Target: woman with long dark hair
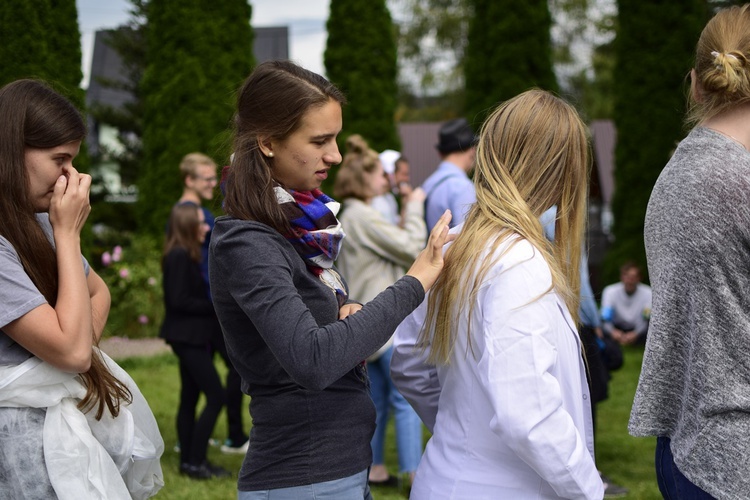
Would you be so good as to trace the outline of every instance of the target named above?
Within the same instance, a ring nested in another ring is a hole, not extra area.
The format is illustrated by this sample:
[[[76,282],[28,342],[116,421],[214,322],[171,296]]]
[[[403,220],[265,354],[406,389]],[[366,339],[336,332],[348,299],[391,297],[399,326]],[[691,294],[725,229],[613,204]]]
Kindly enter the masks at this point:
[[[239,91],[233,159],[224,182],[226,216],[218,218],[212,234],[209,270],[214,304],[225,335],[229,356],[242,377],[244,390],[251,396],[250,412],[253,420],[249,448],[238,481],[239,499],[315,498],[356,499],[370,498],[366,472],[372,461],[370,442],[375,425],[375,411],[369,393],[364,360],[388,340],[400,321],[419,304],[442,268],[442,246],[447,237],[448,211],[433,231],[427,246],[404,276],[364,306],[349,302],[345,281],[333,266],[345,233],[336,219],[338,204],[319,190],[331,168],[342,160],[335,140],[342,127],[343,94],[324,78],[285,60],[259,64]]]
[[[90,176],[79,172],[72,166],[86,132],[82,116],[69,101],[39,81],[19,80],[0,89],[0,213],[0,354],[0,448],[0,491],[9,498],[54,498],[58,496],[96,498],[146,497],[156,493],[161,485],[159,459],[163,447],[154,418],[131,378],[96,348],[110,309],[110,295],[106,285],[81,255],[80,234],[89,213]]]
[[[221,334],[218,321],[206,289],[200,266],[202,256],[201,246],[209,229],[202,209],[192,204],[178,204],[173,207],[170,215],[162,262],[165,309],[165,318],[161,328],[161,337],[167,341],[178,358],[181,383],[180,402],[176,420],[181,457],[180,472],[195,479],[229,476],[229,472],[207,461],[208,443],[225,400],[225,392],[213,361],[212,337]],[[196,420],[196,412],[201,392],[206,396],[206,404]]]

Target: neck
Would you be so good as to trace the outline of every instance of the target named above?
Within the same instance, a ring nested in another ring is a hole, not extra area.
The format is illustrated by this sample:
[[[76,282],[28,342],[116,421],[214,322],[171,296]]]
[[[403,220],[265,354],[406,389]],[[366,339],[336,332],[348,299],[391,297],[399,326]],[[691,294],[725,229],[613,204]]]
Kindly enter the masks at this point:
[[[469,164],[467,163],[465,154],[460,153],[458,154],[450,154],[444,157],[443,160],[452,164],[458,167],[465,172],[468,170]]]
[[[701,123],[702,126],[709,128],[722,134],[733,140],[743,146],[746,150],[750,150],[750,104],[744,104],[728,110]]]
[[[201,199],[199,195],[195,192],[191,190],[185,189],[182,194],[179,200],[180,203],[187,202],[192,202],[200,206],[201,204]]]

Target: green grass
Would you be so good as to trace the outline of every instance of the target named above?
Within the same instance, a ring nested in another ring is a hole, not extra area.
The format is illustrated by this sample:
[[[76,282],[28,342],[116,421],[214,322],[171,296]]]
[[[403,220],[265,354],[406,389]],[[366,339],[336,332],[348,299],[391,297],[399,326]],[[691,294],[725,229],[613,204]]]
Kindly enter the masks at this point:
[[[120,365],[129,372],[149,402],[159,424],[165,443],[165,451],[161,461],[164,474],[165,486],[155,498],[162,499],[236,499],[236,475],[242,463],[243,456],[222,454],[218,448],[209,446],[209,460],[233,472],[234,478],[203,481],[192,480],[178,474],[179,455],[173,451],[176,441],[175,419],[179,396],[179,380],[177,360],[172,354],[146,358],[132,358],[121,361]],[[599,468],[614,481],[630,490],[629,499],[661,499],[656,483],[653,463],[655,438],[633,438],[627,434],[627,424],[643,355],[643,348],[629,347],[625,350],[625,363],[622,369],[614,373],[609,388],[610,398],[598,405],[597,461]],[[400,488],[373,487],[373,495],[376,500],[401,500],[409,496],[404,486]],[[388,430],[386,462],[390,471],[394,474],[398,469],[394,432],[392,422]],[[226,417],[222,411],[213,436],[223,442],[226,436]],[[217,360],[217,367],[224,377],[224,365]],[[249,431],[250,416],[245,414],[245,424]]]

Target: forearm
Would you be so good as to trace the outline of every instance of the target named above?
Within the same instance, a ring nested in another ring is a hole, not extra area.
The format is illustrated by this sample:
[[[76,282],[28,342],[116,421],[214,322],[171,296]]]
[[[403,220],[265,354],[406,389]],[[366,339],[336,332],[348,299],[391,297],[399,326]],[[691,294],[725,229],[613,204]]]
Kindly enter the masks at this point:
[[[111,305],[111,295],[105,283],[92,269],[89,273],[88,280],[87,278],[91,303],[93,332],[97,340],[101,338],[102,333],[106,325]]]
[[[62,337],[59,346],[62,355],[71,359],[74,364],[82,363],[86,365],[90,360],[93,337],[92,303],[86,276],[83,267],[80,250],[80,238],[76,236],[60,237],[55,238],[58,269],[58,294],[56,303],[54,307]]]

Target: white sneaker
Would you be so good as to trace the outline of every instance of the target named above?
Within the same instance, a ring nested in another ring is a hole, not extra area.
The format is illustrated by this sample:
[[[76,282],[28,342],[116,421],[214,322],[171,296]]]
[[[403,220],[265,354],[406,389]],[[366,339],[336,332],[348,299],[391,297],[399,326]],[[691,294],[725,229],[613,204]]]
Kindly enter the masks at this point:
[[[221,447],[221,452],[227,454],[241,454],[243,455],[247,453],[249,446],[249,439],[242,444],[243,445],[236,447],[230,445],[234,444],[227,440]]]

